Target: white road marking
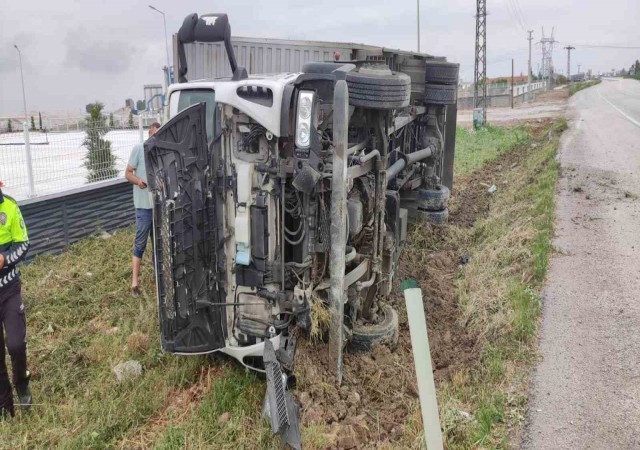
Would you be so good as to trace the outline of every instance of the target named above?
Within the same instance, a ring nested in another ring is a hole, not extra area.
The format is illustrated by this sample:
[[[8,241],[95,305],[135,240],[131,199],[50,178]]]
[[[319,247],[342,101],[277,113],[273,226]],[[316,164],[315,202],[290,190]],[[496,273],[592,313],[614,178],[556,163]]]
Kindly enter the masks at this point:
[[[612,103],[611,101],[606,98],[598,91],[599,96],[604,100],[620,114],[629,121],[635,125],[635,126],[640,127],[640,122],[637,121],[630,116]]]

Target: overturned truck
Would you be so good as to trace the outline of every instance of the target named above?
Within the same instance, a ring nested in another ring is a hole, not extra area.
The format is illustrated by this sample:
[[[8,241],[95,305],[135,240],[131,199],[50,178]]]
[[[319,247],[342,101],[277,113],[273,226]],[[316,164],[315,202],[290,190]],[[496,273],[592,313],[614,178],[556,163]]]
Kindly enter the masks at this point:
[[[458,65],[427,55],[387,50],[366,54],[359,60],[305,63],[300,72],[249,76],[236,62],[227,15],[222,14],[188,15],[177,35],[178,83],[168,87],[169,120],[145,145],[145,158],[154,207],[154,245],[162,350],[180,354],[226,353],[251,369],[266,372],[268,389],[264,407],[274,430],[282,433],[283,441],[299,448],[297,413],[286,383],[295,358],[294,328],[309,330],[313,304],[323,305],[331,311],[328,340],[338,382],[342,379],[342,350],[368,351],[376,340],[395,344],[398,334],[397,313],[385,301],[390,292],[409,223],[423,221],[439,224],[446,222],[454,156]],[[227,78],[191,80],[184,45],[196,42],[223,42],[232,74]]]

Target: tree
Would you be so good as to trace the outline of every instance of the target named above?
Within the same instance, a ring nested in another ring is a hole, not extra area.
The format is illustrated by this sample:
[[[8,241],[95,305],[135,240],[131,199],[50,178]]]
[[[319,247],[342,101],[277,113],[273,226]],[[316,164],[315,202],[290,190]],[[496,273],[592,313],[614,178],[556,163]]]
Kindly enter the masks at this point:
[[[86,120],[86,136],[82,144],[88,149],[84,164],[88,171],[87,181],[92,182],[114,178],[118,175],[118,171],[115,167],[116,159],[111,150],[111,142],[103,138],[109,130],[109,128],[106,123],[106,119],[102,113],[104,106],[102,103],[96,101],[95,103],[88,105],[89,115]]]
[[[7,132],[9,132],[9,133],[13,132],[13,128],[11,119],[8,119],[7,124]]]
[[[136,109],[139,111],[143,111],[146,109],[146,105],[145,100],[138,100],[136,103]]]
[[[34,116],[31,116],[31,131],[35,131],[36,129],[35,125]]]
[[[39,130],[42,131],[43,131],[42,117],[41,112],[37,113],[39,114]]]
[[[110,113],[109,116],[109,128],[113,129],[114,128],[115,128],[114,122],[114,118],[113,113]]]
[[[129,113],[128,122],[128,126],[129,128],[133,128],[134,126],[133,116],[132,112]]]

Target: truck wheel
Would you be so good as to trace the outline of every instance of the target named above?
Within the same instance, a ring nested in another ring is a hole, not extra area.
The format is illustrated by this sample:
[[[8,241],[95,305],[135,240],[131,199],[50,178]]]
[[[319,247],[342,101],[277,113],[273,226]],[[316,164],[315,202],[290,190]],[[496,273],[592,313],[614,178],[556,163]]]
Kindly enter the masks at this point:
[[[457,99],[457,85],[449,85],[427,84],[425,87],[425,94],[424,99],[426,103],[438,105],[451,105],[456,103]]]
[[[348,347],[354,352],[367,352],[371,351],[373,344],[377,342],[390,345],[393,349],[397,345],[398,337],[398,316],[396,311],[389,305],[383,305],[382,312],[383,318],[381,322],[377,324],[369,324],[365,325],[356,323],[353,327],[351,340]]]
[[[408,210],[409,221],[412,223],[416,223],[425,222],[430,223],[434,225],[443,225],[447,223],[449,213],[447,208],[440,211],[427,211],[420,208],[407,208]]]
[[[425,76],[425,81],[428,83],[433,83],[449,85],[457,85],[458,81],[459,64],[442,61],[426,61]]]
[[[359,68],[357,72],[351,72],[347,73],[346,79],[349,91],[349,105],[375,109],[395,109],[405,107],[409,105],[411,90],[411,81],[410,77],[402,73],[393,72],[386,66],[382,64],[367,64]]]
[[[438,185],[433,189],[418,189],[413,191],[409,191],[405,193],[401,193],[402,200],[406,201],[409,205],[413,204],[421,209],[428,211],[441,211],[447,208],[448,201],[450,197],[450,191],[445,185]]]

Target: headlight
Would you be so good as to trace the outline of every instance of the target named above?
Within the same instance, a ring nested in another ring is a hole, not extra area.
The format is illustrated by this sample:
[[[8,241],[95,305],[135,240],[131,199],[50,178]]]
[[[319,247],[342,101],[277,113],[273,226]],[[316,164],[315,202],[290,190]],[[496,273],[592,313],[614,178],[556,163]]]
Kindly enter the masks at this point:
[[[310,141],[312,122],[312,112],[313,108],[314,92],[310,91],[301,91],[299,92],[297,108],[296,136],[295,143],[298,148],[308,148],[310,145]]]

